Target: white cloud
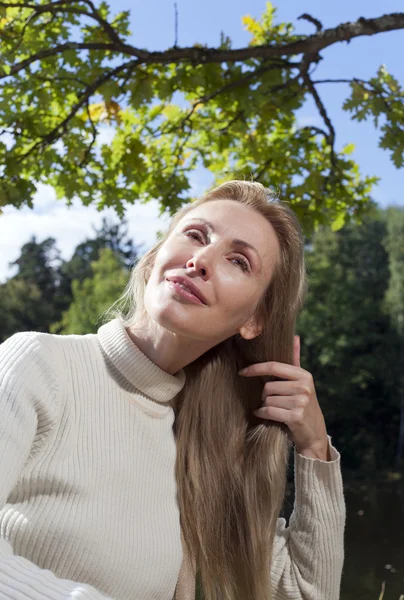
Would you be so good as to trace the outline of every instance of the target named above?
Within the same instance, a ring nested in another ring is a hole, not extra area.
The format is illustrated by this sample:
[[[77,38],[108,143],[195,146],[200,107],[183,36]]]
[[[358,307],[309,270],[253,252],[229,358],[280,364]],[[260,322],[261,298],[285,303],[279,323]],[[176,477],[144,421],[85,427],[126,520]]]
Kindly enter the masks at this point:
[[[108,208],[98,213],[95,207],[83,206],[79,200],[75,201],[69,208],[63,200],[57,200],[53,188],[40,184],[34,199],[34,209],[25,208],[18,210],[12,207],[6,207],[0,217],[0,283],[15,274],[15,270],[10,269],[8,264],[18,258],[22,244],[27,243],[34,234],[39,242],[49,237],[54,237],[63,258],[67,261],[71,256],[76,246],[87,237],[94,237],[93,226],[100,227],[103,217],[108,217],[115,221],[119,218],[113,209]],[[170,218],[166,215],[158,216],[158,204],[155,200],[144,204],[136,204],[128,207],[126,213],[128,224],[128,232],[135,244],[143,243],[143,252],[156,241],[156,234],[158,230],[164,230],[168,224]]]
[[[12,135],[11,134],[6,132],[7,133],[4,133],[0,134],[0,142],[4,143],[6,147],[7,151],[8,150],[12,147],[14,143],[14,139]]]
[[[99,132],[97,136],[96,146],[100,146],[104,144],[110,144],[112,141],[114,137],[117,129],[111,126],[104,126],[99,129]]]

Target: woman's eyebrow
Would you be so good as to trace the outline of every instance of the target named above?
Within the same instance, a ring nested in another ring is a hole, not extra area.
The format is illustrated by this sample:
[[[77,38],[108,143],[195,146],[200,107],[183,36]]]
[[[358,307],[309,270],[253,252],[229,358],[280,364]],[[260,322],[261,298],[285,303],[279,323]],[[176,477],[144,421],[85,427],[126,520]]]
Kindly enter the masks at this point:
[[[262,264],[260,256],[256,248],[251,244],[243,240],[237,238],[232,240],[232,244],[235,246],[240,246],[249,248],[255,252],[259,260],[261,266],[263,265]],[[208,226],[209,229],[213,232],[215,232],[215,228],[213,224],[209,221],[203,218],[192,218],[188,220],[191,221],[201,221]]]

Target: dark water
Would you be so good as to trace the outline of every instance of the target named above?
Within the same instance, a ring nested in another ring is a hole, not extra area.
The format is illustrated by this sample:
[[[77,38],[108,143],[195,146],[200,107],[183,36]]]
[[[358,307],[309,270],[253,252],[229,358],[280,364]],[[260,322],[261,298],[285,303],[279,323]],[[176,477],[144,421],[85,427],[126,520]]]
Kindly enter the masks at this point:
[[[341,600],[379,600],[383,580],[385,583],[384,600],[399,600],[401,593],[404,599],[404,482],[396,482],[360,484],[346,486],[347,520],[345,542],[345,563],[341,591]]]
[[[386,483],[349,483],[344,482],[347,511],[347,518],[345,534],[345,560],[342,579],[340,600],[379,600],[384,580],[384,593],[383,600],[399,600],[402,593],[404,599],[404,481],[394,481]],[[293,490],[290,489],[283,513],[287,519],[293,507]]]

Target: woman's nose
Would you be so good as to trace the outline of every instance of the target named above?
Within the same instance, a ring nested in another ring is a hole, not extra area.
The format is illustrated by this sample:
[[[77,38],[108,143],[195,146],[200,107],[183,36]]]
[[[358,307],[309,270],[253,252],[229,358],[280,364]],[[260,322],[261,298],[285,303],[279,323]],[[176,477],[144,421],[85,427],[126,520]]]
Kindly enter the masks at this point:
[[[186,269],[194,271],[204,277],[205,277],[209,274],[210,270],[209,260],[207,256],[199,254],[190,258],[186,263]]]

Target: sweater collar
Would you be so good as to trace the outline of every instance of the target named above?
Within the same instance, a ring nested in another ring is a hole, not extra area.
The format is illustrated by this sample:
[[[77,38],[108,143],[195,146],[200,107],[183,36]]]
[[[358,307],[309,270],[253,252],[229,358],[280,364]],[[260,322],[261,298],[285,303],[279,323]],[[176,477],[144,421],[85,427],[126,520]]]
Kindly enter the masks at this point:
[[[186,377],[183,369],[172,375],[163,370],[149,359],[138,347],[129,336],[120,318],[117,318],[99,327],[97,334],[103,350],[115,367],[131,385],[150,398],[158,402],[167,404],[180,392],[184,385]]]

